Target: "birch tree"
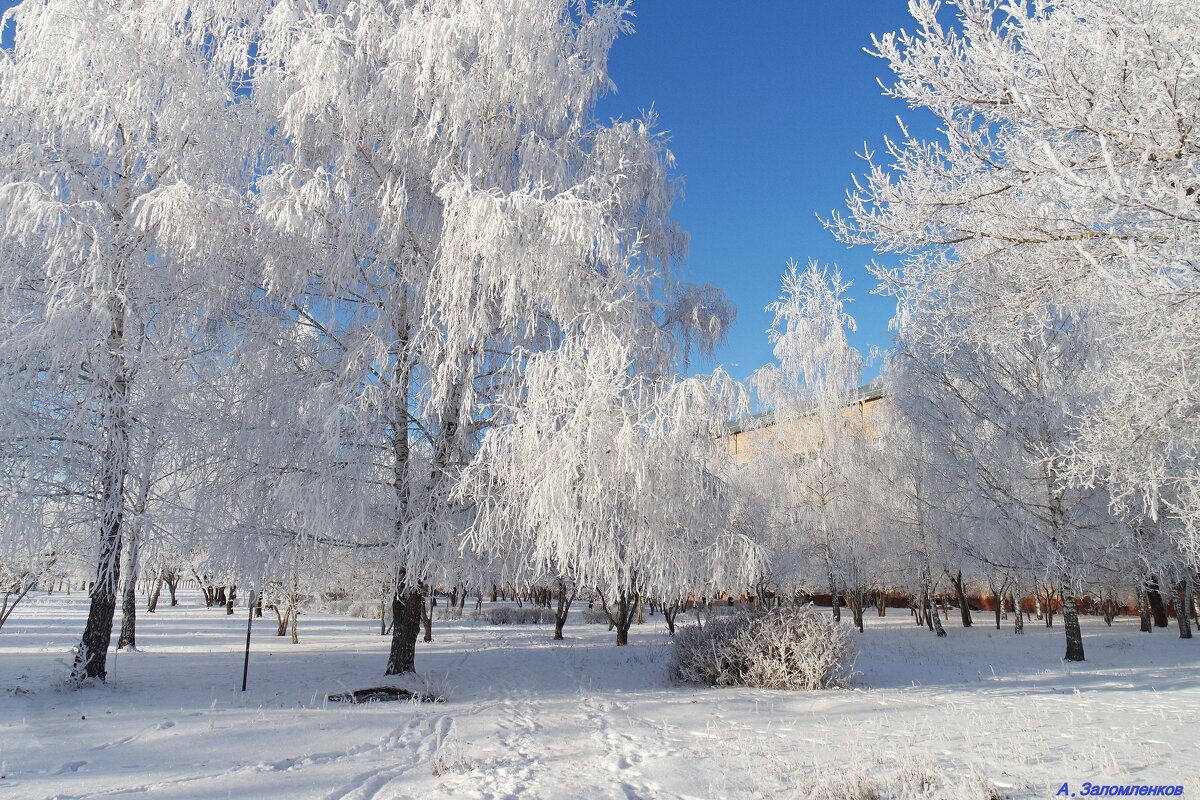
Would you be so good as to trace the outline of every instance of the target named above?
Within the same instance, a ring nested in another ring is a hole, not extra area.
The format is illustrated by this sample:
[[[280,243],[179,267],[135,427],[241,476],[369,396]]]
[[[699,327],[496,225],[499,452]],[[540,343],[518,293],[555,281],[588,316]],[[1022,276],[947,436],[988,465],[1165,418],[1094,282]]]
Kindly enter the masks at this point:
[[[847,333],[854,329],[854,319],[845,311],[847,284],[837,269],[829,270],[811,261],[803,271],[794,261],[783,278],[781,297],[766,308],[776,314],[770,332],[777,363],[763,368],[751,380],[758,394],[775,418],[770,453],[755,465],[761,477],[761,488],[777,505],[778,524],[785,527],[780,546],[820,554],[822,578],[830,593],[834,618],[841,620],[842,573],[849,569],[858,572],[857,550],[845,540],[855,534],[851,521],[854,516],[855,455],[866,438],[863,421],[849,409],[861,379],[861,355],[848,344]],[[849,556],[856,564],[842,563],[839,555]]]
[[[254,97],[280,121],[255,199],[267,247],[261,290],[284,310],[279,318],[312,333],[323,352],[321,385],[344,401],[332,408],[323,434],[337,461],[321,466],[330,475],[354,464],[356,491],[380,513],[395,560],[394,631],[387,673],[412,671],[423,586],[460,571],[457,538],[470,522],[471,500],[451,492],[485,429],[497,423],[496,398],[520,382],[527,355],[556,346],[564,324],[632,290],[645,296],[671,281],[667,272],[637,272],[625,253],[636,251],[665,264],[676,259],[684,240],[667,215],[675,194],[669,153],[646,119],[602,125],[593,118],[594,102],[609,87],[606,56],[615,37],[630,28],[626,3],[526,0],[505,4],[440,0],[416,5],[381,2],[329,3],[317,13],[280,5],[267,16],[258,45]],[[377,529],[352,531],[353,538],[375,537]],[[672,322],[665,314],[640,324]]]
[[[4,24],[14,31],[14,45],[0,64],[0,107],[5,145],[0,161],[0,252],[1,359],[6,380],[0,432],[5,460],[48,492],[70,502],[98,531],[99,548],[89,614],[71,678],[103,678],[119,580],[118,560],[129,512],[129,476],[139,472],[131,446],[141,427],[170,417],[162,399],[139,389],[145,374],[174,368],[190,354],[179,346],[190,337],[159,334],[179,328],[196,329],[196,310],[228,284],[208,258],[187,256],[209,247],[200,232],[203,221],[217,215],[227,223],[241,189],[241,139],[248,127],[230,79],[245,62],[246,43],[238,21],[212,8],[164,2],[104,4],[58,0],[47,3],[24,2],[5,13]]]
[[[676,379],[640,369],[639,344],[599,324],[551,351],[532,356],[525,368],[525,386],[518,405],[505,409],[506,423],[489,431],[465,475],[464,491],[477,498],[478,512],[467,538],[468,546],[516,553],[534,575],[545,572],[570,573],[578,584],[595,588],[615,625],[617,645],[626,645],[639,599],[697,594],[746,585],[757,569],[757,552],[747,537],[730,525],[732,504],[723,479],[725,421],[736,408],[735,389],[725,377]]]

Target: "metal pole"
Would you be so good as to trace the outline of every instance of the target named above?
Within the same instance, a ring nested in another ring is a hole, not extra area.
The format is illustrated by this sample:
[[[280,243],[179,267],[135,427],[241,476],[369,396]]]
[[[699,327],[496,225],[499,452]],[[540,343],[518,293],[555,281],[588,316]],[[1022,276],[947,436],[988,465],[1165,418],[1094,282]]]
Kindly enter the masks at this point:
[[[248,670],[250,650],[252,621],[257,599],[257,592],[251,589],[248,606],[248,614],[246,638],[242,685],[242,692],[247,691]]]

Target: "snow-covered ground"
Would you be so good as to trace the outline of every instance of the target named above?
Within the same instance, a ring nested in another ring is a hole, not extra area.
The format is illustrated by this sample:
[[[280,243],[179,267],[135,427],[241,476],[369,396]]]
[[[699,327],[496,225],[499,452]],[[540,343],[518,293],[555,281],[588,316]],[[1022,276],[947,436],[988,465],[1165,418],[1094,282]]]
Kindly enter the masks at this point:
[[[378,622],[319,614],[301,616],[300,645],[274,636],[274,624],[265,618],[255,627],[249,692],[239,692],[246,617],[200,607],[195,596],[184,593],[180,606],[138,616],[141,652],[110,655],[108,684],[71,693],[57,690],[86,611],[82,594],[29,597],[0,634],[0,798],[52,797],[269,798],[535,797],[696,798],[772,796],[851,800],[900,795],[970,799],[976,797],[1053,798],[1065,781],[1078,793],[1083,783],[1183,785],[1186,797],[1200,795],[1200,639],[1180,641],[1174,628],[1140,635],[1135,621],[1121,620],[1110,629],[1091,617],[1084,622],[1088,662],[1064,665],[1062,631],[1029,624],[1023,637],[990,629],[986,616],[967,632],[949,622],[949,637],[940,641],[895,610],[886,618],[867,617],[853,690],[802,693],[679,686],[667,677],[670,645],[658,616],[632,631],[630,647],[615,648],[605,627],[571,619],[565,642],[551,642],[549,626],[495,626],[473,621],[435,623],[435,642],[417,645],[423,682],[446,694],[447,703],[326,704],[326,693],[383,684],[388,640],[379,635]]]

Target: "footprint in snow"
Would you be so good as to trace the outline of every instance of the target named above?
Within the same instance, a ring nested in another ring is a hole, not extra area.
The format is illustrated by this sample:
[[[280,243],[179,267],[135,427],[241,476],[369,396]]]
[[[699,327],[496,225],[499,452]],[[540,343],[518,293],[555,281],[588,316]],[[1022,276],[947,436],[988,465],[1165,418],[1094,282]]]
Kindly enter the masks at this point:
[[[76,773],[90,762],[84,761],[72,761],[63,765],[57,770],[55,774],[60,775],[70,773]]]

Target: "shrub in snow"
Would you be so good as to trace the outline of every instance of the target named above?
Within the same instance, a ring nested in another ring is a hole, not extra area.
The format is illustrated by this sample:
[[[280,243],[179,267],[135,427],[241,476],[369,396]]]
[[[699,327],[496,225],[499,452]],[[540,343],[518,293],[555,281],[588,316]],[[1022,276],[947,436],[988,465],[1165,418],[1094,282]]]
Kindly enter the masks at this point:
[[[744,615],[748,613],[753,613],[753,610],[745,607],[737,605],[733,606],[723,603],[714,603],[712,607],[703,611],[710,617],[720,617]]]
[[[508,607],[492,608],[487,614],[490,623],[495,625],[504,624],[549,624],[555,621],[553,610],[542,607],[516,608]]]
[[[847,686],[855,655],[851,629],[827,615],[812,610],[780,607],[766,614],[713,617],[703,628],[693,625],[682,626],[676,633],[672,671],[681,680],[713,686],[740,685],[760,688],[813,689]]]
[[[463,609],[456,606],[439,606],[435,616],[437,620],[453,621],[461,620],[463,615]]]
[[[366,601],[341,598],[330,599],[326,598],[320,605],[321,610],[327,613],[367,619],[378,619],[380,615],[380,605],[378,601]]]

